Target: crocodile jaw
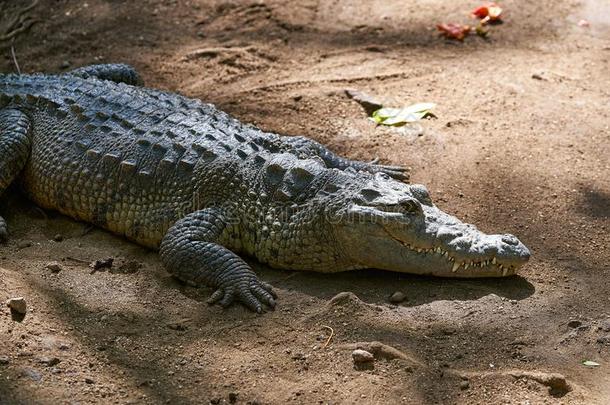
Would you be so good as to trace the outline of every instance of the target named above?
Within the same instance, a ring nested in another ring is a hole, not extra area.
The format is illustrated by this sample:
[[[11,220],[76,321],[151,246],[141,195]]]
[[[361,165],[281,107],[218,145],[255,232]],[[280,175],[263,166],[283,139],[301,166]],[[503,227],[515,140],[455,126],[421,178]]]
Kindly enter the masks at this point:
[[[472,225],[464,223],[440,210],[434,205],[422,205],[421,215],[410,219],[397,221],[394,212],[387,216],[387,220],[374,223],[344,225],[339,234],[345,249],[360,268],[376,268],[397,272],[459,278],[490,277],[503,277],[516,274],[519,268],[528,261],[530,254],[529,249],[514,236],[509,234],[499,235],[485,234]]]

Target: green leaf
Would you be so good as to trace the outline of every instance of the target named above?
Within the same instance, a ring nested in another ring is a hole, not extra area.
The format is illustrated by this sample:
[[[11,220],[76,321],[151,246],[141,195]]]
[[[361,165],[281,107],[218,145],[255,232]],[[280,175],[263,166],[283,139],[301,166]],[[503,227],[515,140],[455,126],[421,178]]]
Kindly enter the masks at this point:
[[[430,114],[430,110],[435,107],[435,103],[419,103],[402,108],[392,108],[384,107],[373,112],[371,117],[376,123],[384,125],[398,126],[418,121]]]
[[[583,365],[589,367],[596,367],[600,366],[600,364],[596,362],[588,360],[586,360],[582,362]]]

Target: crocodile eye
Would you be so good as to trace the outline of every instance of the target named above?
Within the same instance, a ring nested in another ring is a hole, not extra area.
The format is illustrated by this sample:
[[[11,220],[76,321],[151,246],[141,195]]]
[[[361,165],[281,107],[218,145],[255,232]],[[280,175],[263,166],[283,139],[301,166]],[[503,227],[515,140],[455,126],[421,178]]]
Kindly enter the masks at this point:
[[[400,203],[401,207],[407,212],[410,213],[414,213],[418,211],[419,211],[419,207],[417,203],[415,201],[411,200],[407,200]]]
[[[372,189],[363,189],[360,193],[361,196],[367,201],[372,201],[381,196],[381,193],[376,190]]]

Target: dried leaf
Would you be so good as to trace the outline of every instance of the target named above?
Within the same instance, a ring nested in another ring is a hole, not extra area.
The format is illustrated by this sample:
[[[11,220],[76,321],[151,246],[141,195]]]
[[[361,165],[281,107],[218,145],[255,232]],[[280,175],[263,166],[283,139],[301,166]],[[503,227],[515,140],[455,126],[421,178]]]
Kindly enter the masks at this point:
[[[418,103],[416,104],[402,108],[389,108],[387,107],[377,110],[372,114],[371,119],[377,123],[382,125],[399,126],[418,121],[431,114],[430,110],[435,107],[435,103]]]
[[[471,26],[455,23],[446,23],[442,24],[437,24],[437,28],[444,37],[451,39],[464,40],[465,36],[469,34],[471,30]]]

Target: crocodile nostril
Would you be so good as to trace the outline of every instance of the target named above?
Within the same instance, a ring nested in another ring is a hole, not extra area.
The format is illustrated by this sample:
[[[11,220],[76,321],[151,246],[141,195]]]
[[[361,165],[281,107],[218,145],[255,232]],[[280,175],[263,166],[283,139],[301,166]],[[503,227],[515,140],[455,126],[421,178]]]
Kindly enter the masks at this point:
[[[503,242],[510,245],[517,245],[519,244],[519,240],[514,236],[510,234],[506,234],[501,237],[502,242]]]

